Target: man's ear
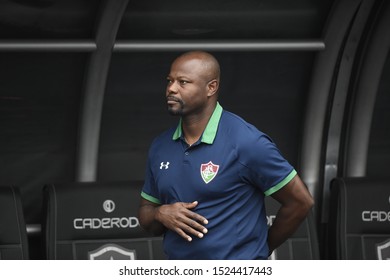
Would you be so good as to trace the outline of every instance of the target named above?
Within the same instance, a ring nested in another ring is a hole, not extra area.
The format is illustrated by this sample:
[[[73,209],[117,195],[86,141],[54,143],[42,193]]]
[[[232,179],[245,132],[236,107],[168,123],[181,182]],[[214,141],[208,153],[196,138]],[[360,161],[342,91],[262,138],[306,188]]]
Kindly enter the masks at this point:
[[[207,88],[208,86],[208,97],[210,97],[214,95],[218,90],[219,86],[219,81],[216,79],[214,79],[209,82],[208,83]]]

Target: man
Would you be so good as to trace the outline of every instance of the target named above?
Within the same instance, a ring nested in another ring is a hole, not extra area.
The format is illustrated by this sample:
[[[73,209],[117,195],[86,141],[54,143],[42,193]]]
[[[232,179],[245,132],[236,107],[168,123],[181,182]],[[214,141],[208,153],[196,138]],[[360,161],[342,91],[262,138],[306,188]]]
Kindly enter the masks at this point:
[[[164,233],[164,249],[169,259],[267,259],[270,253],[287,239],[297,228],[313,205],[312,197],[292,166],[283,158],[270,138],[239,117],[224,110],[218,102],[218,93],[220,77],[220,70],[218,62],[211,54],[200,51],[192,51],[179,56],[173,63],[169,74],[166,95],[168,112],[181,117],[178,126],[170,129],[155,139],[150,148],[139,214],[140,223],[143,228],[158,234]],[[282,204],[272,226],[268,230],[263,198],[268,194]]]

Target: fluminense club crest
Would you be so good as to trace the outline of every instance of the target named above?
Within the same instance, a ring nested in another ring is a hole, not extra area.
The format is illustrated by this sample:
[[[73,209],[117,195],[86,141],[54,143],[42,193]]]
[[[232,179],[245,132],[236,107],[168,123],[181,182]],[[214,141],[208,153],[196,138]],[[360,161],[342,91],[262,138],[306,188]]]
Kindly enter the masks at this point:
[[[201,164],[200,170],[201,176],[204,182],[207,184],[210,182],[215,178],[217,174],[219,169],[219,165],[214,165],[210,160],[209,162],[205,164]]]

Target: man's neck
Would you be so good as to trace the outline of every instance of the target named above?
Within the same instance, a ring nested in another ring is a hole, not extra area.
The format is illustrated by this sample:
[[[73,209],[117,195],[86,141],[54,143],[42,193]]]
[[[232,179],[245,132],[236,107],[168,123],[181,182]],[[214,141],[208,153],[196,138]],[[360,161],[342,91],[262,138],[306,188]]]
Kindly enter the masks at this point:
[[[188,116],[183,116],[182,119],[182,128],[184,135],[185,139],[189,145],[191,145],[199,140],[209,121],[215,109],[215,104],[214,106],[210,106],[206,108],[199,114]]]

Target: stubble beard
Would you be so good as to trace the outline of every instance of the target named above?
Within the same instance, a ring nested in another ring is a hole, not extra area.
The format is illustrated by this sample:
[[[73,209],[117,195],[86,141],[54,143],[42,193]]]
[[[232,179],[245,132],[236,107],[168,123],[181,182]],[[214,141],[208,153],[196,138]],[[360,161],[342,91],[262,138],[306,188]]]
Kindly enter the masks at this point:
[[[173,106],[168,106],[168,113],[173,116],[183,116],[184,108],[184,104],[182,100],[177,100],[180,106],[178,106],[180,107],[176,109],[175,110]]]

